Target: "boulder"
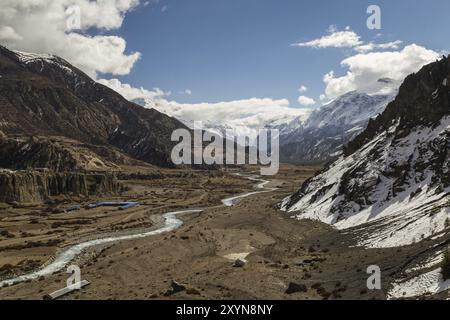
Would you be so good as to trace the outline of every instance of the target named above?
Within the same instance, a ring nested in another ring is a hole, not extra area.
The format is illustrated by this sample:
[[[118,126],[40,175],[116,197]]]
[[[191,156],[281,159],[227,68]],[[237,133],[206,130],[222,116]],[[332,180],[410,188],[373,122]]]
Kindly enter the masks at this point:
[[[186,286],[183,285],[173,280],[172,279],[171,286],[168,291],[163,295],[167,296],[171,296],[172,295],[186,290]]]
[[[246,262],[239,259],[235,260],[235,261],[232,266],[236,268],[241,268],[245,266]]]
[[[307,288],[306,285],[294,283],[295,282],[290,282],[288,287],[285,292],[287,294],[292,294],[300,292],[307,292]]]

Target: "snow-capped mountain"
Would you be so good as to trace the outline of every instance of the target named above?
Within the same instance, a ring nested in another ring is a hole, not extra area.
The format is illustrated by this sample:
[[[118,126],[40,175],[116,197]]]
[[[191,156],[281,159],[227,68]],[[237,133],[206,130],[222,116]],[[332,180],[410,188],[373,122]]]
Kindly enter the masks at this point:
[[[375,117],[382,112],[383,112],[388,102],[394,99],[394,95],[370,95],[353,91],[343,95],[323,106],[315,112],[313,112],[306,123],[306,128],[322,128],[331,126],[342,127],[350,126],[354,127]]]
[[[262,104],[229,110],[225,105],[217,104],[217,108],[207,107],[201,104],[195,105],[185,105],[160,99],[136,99],[134,102],[146,108],[152,108],[164,113],[177,119],[190,128],[194,128],[194,121],[201,121],[203,129],[218,134],[227,138],[238,136],[242,136],[249,137],[250,146],[256,146],[259,129],[279,129],[281,134],[288,134],[293,131],[298,130],[308,119],[312,111],[311,109],[302,109],[283,106],[266,105]]]
[[[353,91],[343,95],[314,111],[304,123],[300,126],[296,125],[290,126],[292,129],[286,132],[281,131],[281,159],[287,161],[324,161],[341,154],[343,145],[351,140],[364,130],[369,120],[381,113],[389,102],[393,99],[394,95],[370,95]]]
[[[0,45],[0,98],[1,104],[0,129],[5,135],[36,136],[48,137],[52,136],[70,138],[84,144],[120,152],[127,156],[156,165],[169,167],[174,165],[171,159],[172,146],[176,144],[171,141],[171,134],[176,129],[185,127],[182,123],[155,110],[144,109],[130,102],[116,92],[96,82],[83,72],[60,57],[46,54],[37,54],[12,51]],[[65,155],[51,154],[58,159],[64,159]]]
[[[298,192],[284,200],[281,205],[282,209],[300,218],[315,219],[331,224],[340,229],[360,230],[364,236],[360,238],[360,244],[370,247],[394,247],[412,244],[427,239],[438,239],[449,231],[450,207],[450,60],[445,59],[423,67],[418,73],[408,76],[402,85],[395,100],[389,104],[384,112],[374,120],[370,120],[367,129],[345,147],[344,154],[320,173],[303,184]]]
[[[283,161],[323,161],[339,155],[342,151],[343,145],[352,139],[358,134],[363,131],[370,118],[374,117],[383,111],[388,102],[393,99],[393,95],[371,95],[355,92],[350,92],[316,110],[312,109],[302,109],[279,106],[260,106],[252,108],[237,109],[235,113],[225,109],[219,105],[215,114],[208,110],[202,113],[203,105],[183,105],[161,99],[142,99],[133,101],[147,108],[152,108],[176,118],[187,126],[193,129],[194,121],[202,120],[203,128],[227,138],[232,138],[226,134],[231,132],[235,136],[249,136],[250,146],[257,146],[258,128],[279,129],[281,146],[280,155]]]

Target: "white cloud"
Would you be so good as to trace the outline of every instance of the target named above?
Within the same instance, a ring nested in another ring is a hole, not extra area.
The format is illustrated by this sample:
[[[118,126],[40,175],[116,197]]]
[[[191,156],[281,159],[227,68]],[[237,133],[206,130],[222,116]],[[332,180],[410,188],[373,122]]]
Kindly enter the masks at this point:
[[[325,94],[327,99],[331,99],[338,96],[354,90],[370,94],[385,93],[399,86],[406,76],[417,71],[424,65],[432,62],[439,58],[439,53],[414,44],[412,44],[399,51],[377,52],[373,52],[365,54],[358,54],[347,58],[341,62],[342,66],[348,69],[347,73],[343,76],[337,77],[333,71],[326,74],[323,79],[326,85]],[[391,79],[393,83],[388,83],[377,81],[383,78]]]
[[[187,89],[183,92],[187,95],[192,95],[192,91],[189,89]]]
[[[4,44],[13,49],[37,53],[49,53],[58,55],[66,59],[93,77],[96,77],[98,72],[119,75],[124,75],[129,73],[136,62],[140,57],[139,53],[126,54],[126,41],[120,37],[109,35],[87,35],[83,31],[99,29],[106,31],[114,30],[121,27],[125,14],[139,5],[139,0],[98,0],[94,1],[88,0],[1,0],[0,23],[0,41]],[[66,13],[66,9],[72,6],[78,6],[80,15],[79,19],[81,31],[68,31],[68,22],[76,16],[77,12]]]
[[[352,48],[361,53],[365,53],[376,50],[399,49],[399,48],[403,42],[399,40],[385,43],[364,42],[358,34],[351,30],[351,29],[348,25],[344,31],[339,31],[336,25],[331,25],[327,30],[328,35],[323,36],[320,38],[306,42],[292,44],[292,46],[300,47],[323,48]]]
[[[149,104],[149,107],[153,107],[159,111],[187,122],[198,121],[203,121],[206,127],[213,127],[218,126],[232,128],[240,132],[246,132],[246,130],[263,128],[267,125],[274,125],[286,123],[298,117],[305,120],[312,110],[294,108],[290,107],[288,99],[255,98],[247,99],[214,103],[183,104],[173,101],[169,101],[162,99],[158,99]]]
[[[300,47],[323,48],[327,48],[331,47],[338,48],[351,48],[362,45],[363,43],[360,39],[359,35],[347,28],[345,31],[338,31],[335,26],[330,26],[329,31],[328,29],[329,34],[317,39],[311,41],[292,44],[292,46]]]
[[[313,99],[309,97],[305,96],[300,96],[298,99],[298,103],[303,106],[307,106],[306,107],[315,105],[316,103],[317,102]]]
[[[156,99],[152,101],[147,101],[147,107],[155,109],[170,116],[174,117],[184,122],[187,126],[192,127],[194,121],[202,121],[204,128],[210,131],[223,134],[225,129],[233,130],[234,135],[248,137],[250,145],[256,146],[258,133],[258,129],[270,128],[289,123],[295,120],[305,122],[313,110],[311,109],[290,108],[288,100],[284,99],[258,98],[247,99],[214,103],[183,104],[173,101],[168,101],[164,99]]]
[[[300,93],[303,93],[308,91],[308,88],[305,86],[303,85],[302,84],[298,90]]]
[[[414,44],[409,45],[400,50],[403,42],[399,40],[385,43],[367,42],[363,41],[359,35],[352,31],[350,27],[346,27],[344,31],[339,31],[335,25],[331,25],[327,30],[328,34],[320,38],[307,42],[294,44],[294,46],[302,47],[323,48],[335,47],[336,48],[351,48],[358,53],[345,59],[341,62],[341,66],[347,69],[346,74],[342,76],[336,76],[335,72],[331,71],[324,75],[323,80],[326,86],[325,93],[320,96],[320,101],[326,101],[337,97],[350,91],[358,91],[370,94],[377,94],[390,93],[399,87],[406,76],[417,71],[424,65],[434,61],[439,58],[439,53]],[[304,97],[299,97],[299,104],[312,105],[312,101],[310,101]],[[378,81],[384,78],[390,81]],[[381,37],[380,33],[377,37]]]
[[[104,85],[109,87],[119,93],[127,99],[130,100],[134,100],[141,99],[145,100],[152,99],[159,99],[164,97],[170,95],[170,92],[165,92],[158,88],[152,90],[148,90],[143,88],[135,88],[128,84],[121,83],[121,81],[117,79],[112,79],[108,80],[104,79],[101,79],[97,81]]]
[[[22,40],[22,37],[18,34],[16,33],[15,29],[9,26],[0,26],[0,39],[4,40],[5,41],[18,41]]]
[[[355,50],[361,53],[365,53],[376,50],[397,49],[401,48],[400,47],[403,43],[403,41],[398,40],[392,42],[376,44],[377,43],[372,42],[356,47]]]
[[[294,108],[290,107],[290,102],[286,99],[256,98],[210,103],[185,104],[174,101],[168,101],[166,98],[170,93],[157,88],[150,90],[142,88],[135,88],[128,84],[121,83],[118,79],[107,80],[103,79],[98,82],[111,88],[121,94],[129,100],[144,99],[147,108],[153,108],[170,116],[175,117],[187,123],[195,121],[203,121],[206,127],[223,126],[235,129],[244,133],[251,128],[256,129],[264,128],[267,125],[272,125],[286,123],[298,117],[305,120],[312,110]]]

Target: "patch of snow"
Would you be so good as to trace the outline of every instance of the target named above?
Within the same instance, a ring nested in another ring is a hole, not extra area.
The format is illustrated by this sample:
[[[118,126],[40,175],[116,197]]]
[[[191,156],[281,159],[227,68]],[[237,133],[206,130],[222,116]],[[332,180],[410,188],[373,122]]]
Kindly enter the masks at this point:
[[[415,272],[420,272],[418,271],[429,269],[439,264],[443,259],[443,252],[439,252],[433,256],[430,257],[418,265],[417,265],[406,270],[405,269],[405,273],[409,274]]]
[[[247,262],[246,257],[247,259],[247,256],[256,251],[256,249],[248,245],[245,252],[240,252],[227,254],[223,256],[225,258],[233,261],[240,260],[246,263]]]
[[[75,73],[72,69],[61,63],[59,57],[49,54],[38,54],[19,51],[13,51],[19,60],[20,61],[25,64],[28,64],[36,62],[40,62],[41,64],[40,72],[42,72],[44,68],[44,62],[58,67],[68,74],[71,75],[75,75]]]
[[[425,295],[433,294],[437,294],[445,291],[450,289],[450,280],[444,281],[441,274],[441,270],[440,268],[407,280],[403,281],[394,282],[393,287],[388,293],[388,299],[408,298],[419,297]]]
[[[19,51],[14,51],[14,52],[20,61],[27,64],[36,60],[52,60],[56,57],[55,56],[48,54],[38,54],[25,52]]]
[[[364,130],[364,127],[358,126],[353,128],[352,128],[346,131],[348,133],[356,132]]]
[[[432,98],[435,99],[439,98],[438,97],[439,89],[438,87],[432,94]]]

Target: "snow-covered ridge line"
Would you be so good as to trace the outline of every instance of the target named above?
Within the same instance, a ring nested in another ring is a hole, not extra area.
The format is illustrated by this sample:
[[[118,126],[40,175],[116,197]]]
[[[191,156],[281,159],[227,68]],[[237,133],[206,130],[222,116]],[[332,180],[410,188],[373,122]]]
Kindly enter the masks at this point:
[[[57,57],[53,55],[49,54],[41,54],[31,53],[20,51],[11,51],[14,52],[20,61],[26,64],[30,63],[37,60],[42,60],[53,61],[58,58]]]
[[[12,51],[15,54],[19,61],[27,65],[34,63],[40,63],[40,73],[44,70],[46,64],[52,65],[57,67],[64,71],[67,74],[71,76],[76,76],[76,72],[70,68],[64,60],[57,56],[49,54],[38,54],[19,51]]]

